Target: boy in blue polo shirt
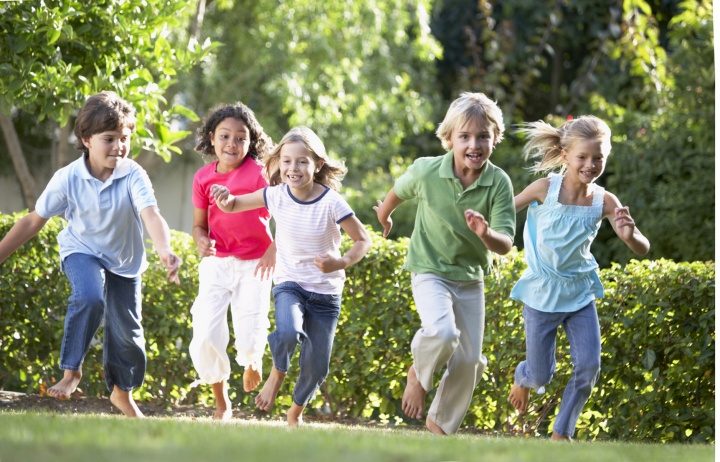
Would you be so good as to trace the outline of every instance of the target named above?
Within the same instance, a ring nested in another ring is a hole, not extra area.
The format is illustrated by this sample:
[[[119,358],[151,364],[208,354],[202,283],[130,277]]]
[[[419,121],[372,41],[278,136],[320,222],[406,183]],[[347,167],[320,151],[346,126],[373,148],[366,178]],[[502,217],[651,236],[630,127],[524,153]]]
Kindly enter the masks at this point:
[[[401,409],[411,418],[421,419],[424,415],[426,394],[434,388],[434,374],[445,369],[426,419],[426,427],[433,433],[442,435],[456,433],[468,410],[473,394],[487,363],[482,351],[485,311],[483,275],[488,272],[492,264],[491,252],[506,254],[512,247],[515,230],[515,213],[513,187],[507,174],[489,161],[493,148],[503,139],[504,125],[500,108],[482,93],[463,93],[451,106],[436,133],[447,153],[443,156],[419,158],[405,172],[375,209],[386,238],[392,227],[391,213],[405,200],[418,199],[418,208],[414,230],[411,237],[407,261],[402,268],[411,272],[413,296],[422,326],[415,334],[411,346],[414,361],[408,371]]]
[[[0,242],[0,264],[27,241],[36,235],[50,218],[64,213],[68,223],[58,235],[61,267],[69,281],[71,291],[60,355],[60,369],[64,370],[64,378],[47,390],[48,395],[65,400],[75,391],[82,377],[82,364],[93,337],[104,318],[104,336],[103,355],[105,379],[112,403],[128,417],[144,417],[132,397],[132,390],[143,385],[146,366],[145,342],[141,322],[141,275],[147,267],[142,226],[144,222],[162,263],[168,270],[168,278],[179,285],[178,272],[182,260],[171,251],[169,228],[159,211],[152,186],[146,172],[136,163],[127,157],[130,151],[130,139],[136,123],[135,109],[113,92],[102,92],[89,98],[78,115],[74,129],[77,139],[75,147],[83,153],[80,158],[56,172],[35,205],[35,209],[17,222]]]

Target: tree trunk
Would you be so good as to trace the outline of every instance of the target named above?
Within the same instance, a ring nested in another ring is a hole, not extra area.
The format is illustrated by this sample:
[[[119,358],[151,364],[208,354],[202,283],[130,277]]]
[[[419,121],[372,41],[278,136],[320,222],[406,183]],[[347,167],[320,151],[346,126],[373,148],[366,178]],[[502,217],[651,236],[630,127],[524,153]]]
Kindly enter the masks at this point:
[[[56,171],[63,167],[67,166],[69,163],[68,155],[69,149],[69,145],[68,141],[70,133],[70,126],[69,121],[65,125],[60,127],[59,139],[58,141],[57,156],[56,163],[54,171]]]
[[[25,205],[28,209],[33,210],[39,194],[37,190],[36,181],[30,172],[20,144],[19,138],[15,129],[12,119],[5,114],[0,112],[0,127],[5,138],[8,149],[22,192]]]

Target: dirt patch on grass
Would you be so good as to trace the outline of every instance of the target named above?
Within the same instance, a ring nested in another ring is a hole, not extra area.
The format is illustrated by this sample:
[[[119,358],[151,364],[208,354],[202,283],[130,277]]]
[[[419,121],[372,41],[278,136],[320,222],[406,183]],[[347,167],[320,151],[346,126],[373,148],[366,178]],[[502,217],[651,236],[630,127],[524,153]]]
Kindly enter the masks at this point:
[[[68,414],[123,415],[120,411],[111,404],[108,397],[95,397],[87,396],[80,392],[75,392],[70,399],[66,400],[57,399],[47,395],[41,396],[0,390],[0,412],[14,411],[37,412],[44,412],[56,414]],[[181,405],[163,406],[151,403],[137,402],[139,409],[148,417],[210,418],[213,416],[214,408],[200,405]],[[307,422],[327,423],[386,428],[392,428],[392,426],[369,420],[306,415],[303,419]],[[235,408],[233,412],[233,418],[249,421],[284,422],[284,415],[271,416],[261,411]],[[422,430],[424,426],[418,425],[409,425],[402,428]]]

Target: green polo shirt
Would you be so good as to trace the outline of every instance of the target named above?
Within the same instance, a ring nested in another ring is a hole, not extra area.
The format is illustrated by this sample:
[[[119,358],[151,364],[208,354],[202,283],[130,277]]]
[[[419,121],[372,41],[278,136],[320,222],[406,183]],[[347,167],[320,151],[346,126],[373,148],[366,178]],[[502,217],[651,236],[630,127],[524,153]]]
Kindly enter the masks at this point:
[[[515,210],[512,183],[505,172],[488,161],[478,179],[465,190],[453,172],[453,153],[449,152],[443,156],[418,158],[395,183],[394,188],[398,197],[404,200],[418,199],[418,206],[414,230],[411,237],[408,256],[403,268],[414,273],[432,273],[449,280],[464,281],[481,280],[492,266],[492,255],[480,239],[467,225],[464,215],[465,209],[473,209],[484,216],[493,230],[508,235],[512,240],[515,232]]]

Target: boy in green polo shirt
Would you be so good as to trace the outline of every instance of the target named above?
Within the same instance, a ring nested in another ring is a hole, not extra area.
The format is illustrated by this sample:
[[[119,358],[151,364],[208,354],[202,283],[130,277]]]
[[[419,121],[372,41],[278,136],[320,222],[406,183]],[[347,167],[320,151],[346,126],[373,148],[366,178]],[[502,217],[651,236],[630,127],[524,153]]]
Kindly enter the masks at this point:
[[[515,230],[514,194],[511,182],[506,173],[489,161],[493,148],[503,139],[504,125],[500,108],[482,93],[463,93],[451,106],[436,132],[447,152],[443,156],[418,158],[399,179],[375,209],[386,238],[392,227],[391,213],[405,200],[418,199],[416,220],[404,269],[411,272],[413,295],[422,326],[414,336],[411,346],[414,362],[408,370],[407,382],[402,401],[402,410],[411,418],[421,419],[424,415],[426,393],[434,388],[434,373],[446,368],[426,418],[427,429],[436,434],[451,434],[457,431],[469,407],[474,390],[488,362],[482,353],[485,311],[483,275],[489,272],[492,262],[491,252],[506,254],[512,247]]]

